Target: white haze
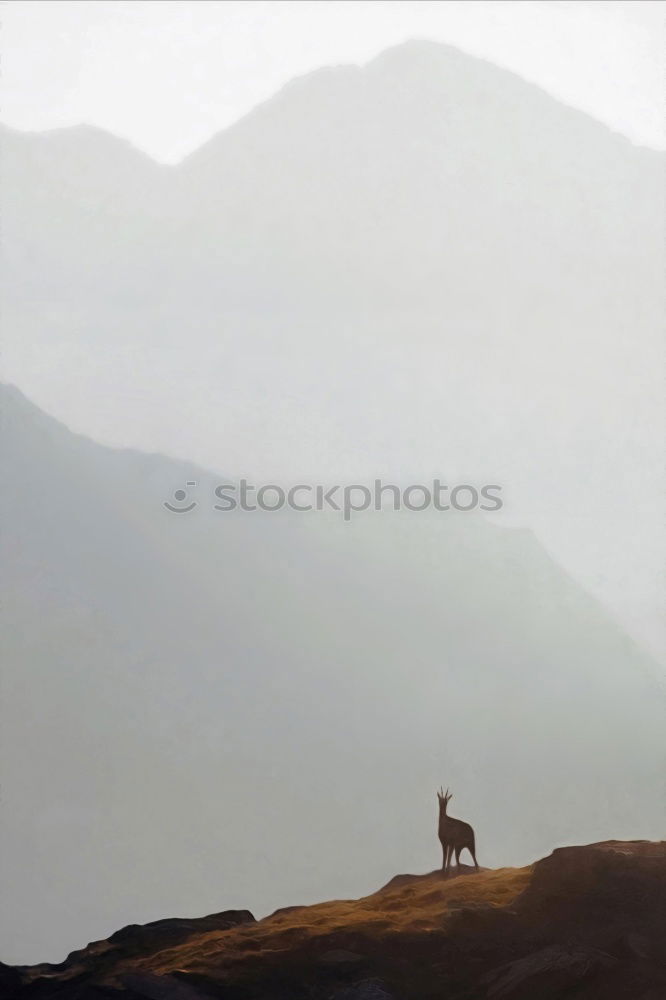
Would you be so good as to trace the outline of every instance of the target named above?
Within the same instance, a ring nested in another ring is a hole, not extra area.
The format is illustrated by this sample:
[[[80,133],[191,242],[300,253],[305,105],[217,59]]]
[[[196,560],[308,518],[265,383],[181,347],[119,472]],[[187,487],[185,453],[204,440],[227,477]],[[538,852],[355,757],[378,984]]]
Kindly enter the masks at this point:
[[[334,514],[227,517],[205,503],[192,515],[170,515],[160,504],[178,484],[196,478],[198,500],[210,498],[217,478],[190,465],[126,450],[112,451],[68,432],[14,391],[2,389],[1,453],[11,475],[3,478],[0,509],[5,531],[2,546],[3,770],[2,940],[4,961],[60,961],[67,952],[129,923],[248,907],[259,917],[282,905],[365,894],[399,871],[429,871],[440,863],[434,790],[442,780],[454,790],[456,813],[474,822],[482,865],[525,864],[558,845],[607,839],[662,836],[665,692],[654,664],[547,554],[533,534],[462,514],[368,514],[346,525]]]
[[[288,80],[325,65],[367,63],[384,49],[415,37],[448,43],[511,70],[542,87],[562,101],[584,111],[638,143],[664,148],[664,48],[666,41],[666,9],[662,0],[645,2],[552,2],[484,0],[452,2],[318,0],[217,2],[213,0],[178,2],[58,2],[54,0],[9,1],[2,5],[2,121],[20,129],[42,129],[88,122],[125,137],[160,161],[175,162],[278,91]]]
[[[3,130],[4,377],[19,388],[2,388],[2,555],[3,961],[53,960],[130,922],[249,906],[259,915],[283,905],[371,891],[399,870],[427,870],[439,863],[433,790],[442,782],[453,787],[458,814],[475,823],[481,864],[523,864],[563,843],[663,835],[664,712],[663,647],[663,153],[643,148],[508,71],[446,45],[411,41],[361,66],[326,68],[295,82],[175,167],[157,164],[120,139],[88,126],[35,135]],[[218,476],[287,480],[354,478],[501,482],[507,506],[500,516],[361,515],[347,526],[336,515],[228,518],[203,504],[191,517],[167,514],[161,502],[191,479],[208,498]]]
[[[3,208],[6,274],[14,283],[6,302],[5,372],[47,411],[103,442],[154,450],[257,479],[434,478],[499,482],[505,487],[507,518],[535,529],[554,557],[618,614],[631,633],[664,656],[663,587],[663,207],[662,154],[638,148],[517,77],[442,45],[412,43],[390,51],[363,69],[335,68],[299,80],[175,168],[161,167],[94,129],[7,136],[3,178],[16,197]]]

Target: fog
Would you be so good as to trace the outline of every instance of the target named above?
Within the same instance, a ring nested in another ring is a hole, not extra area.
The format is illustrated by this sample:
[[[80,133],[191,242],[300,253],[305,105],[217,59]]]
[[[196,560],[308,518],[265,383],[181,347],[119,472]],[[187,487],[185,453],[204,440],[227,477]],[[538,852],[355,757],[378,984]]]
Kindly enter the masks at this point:
[[[663,154],[641,147],[509,72],[446,45],[410,41],[364,66],[323,69],[294,82],[176,166],[159,165],[122,140],[89,125],[46,133],[3,132],[4,370],[2,448],[10,473],[3,486],[3,908],[4,962],[52,960],[127,923],[244,906],[261,916],[278,906],[369,892],[397,872],[437,866],[435,788],[449,784],[459,814],[474,822],[482,865],[524,864],[564,843],[662,835],[665,700],[663,674]],[[366,512],[346,523],[337,513],[223,514],[206,501],[216,484],[245,476],[260,482],[461,482],[501,484],[504,507],[500,513]],[[190,515],[169,514],[162,503],[191,480],[200,506]]]

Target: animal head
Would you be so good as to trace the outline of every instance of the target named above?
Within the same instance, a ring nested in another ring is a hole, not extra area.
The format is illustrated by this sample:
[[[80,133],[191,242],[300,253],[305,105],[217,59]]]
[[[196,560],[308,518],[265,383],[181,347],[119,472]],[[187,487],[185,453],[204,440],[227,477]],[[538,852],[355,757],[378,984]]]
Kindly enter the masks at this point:
[[[445,814],[448,803],[452,797],[452,794],[449,794],[448,787],[446,792],[446,794],[441,787],[437,794],[438,798],[439,805],[440,815]]]

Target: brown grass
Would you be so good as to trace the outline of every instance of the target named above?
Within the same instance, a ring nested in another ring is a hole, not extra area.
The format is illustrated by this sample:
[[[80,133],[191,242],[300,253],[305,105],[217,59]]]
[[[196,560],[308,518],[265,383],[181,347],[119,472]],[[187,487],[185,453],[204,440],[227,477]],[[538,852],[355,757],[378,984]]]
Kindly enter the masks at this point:
[[[358,940],[366,947],[406,935],[427,937],[433,933],[442,933],[455,910],[482,905],[502,908],[512,903],[528,884],[532,872],[530,867],[521,869],[507,868],[444,880],[437,873],[354,900],[333,901],[295,909],[266,918],[256,923],[200,935],[174,948],[131,963],[124,963],[124,972],[131,966],[136,969],[163,975],[178,970],[223,976],[226,971],[256,963],[258,959],[272,961],[285,953],[306,951],[316,952],[334,948],[349,947]]]

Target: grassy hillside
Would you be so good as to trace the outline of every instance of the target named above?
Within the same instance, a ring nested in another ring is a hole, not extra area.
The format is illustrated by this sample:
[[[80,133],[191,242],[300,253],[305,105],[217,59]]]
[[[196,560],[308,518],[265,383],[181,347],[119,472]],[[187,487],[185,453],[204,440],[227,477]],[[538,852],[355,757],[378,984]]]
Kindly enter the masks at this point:
[[[13,997],[116,998],[120,1000],[193,1000],[216,997],[226,1000],[403,1000],[501,1000],[565,1000],[658,1000],[666,986],[666,962],[661,947],[666,906],[666,843],[610,841],[585,847],[562,848],[532,866],[443,877],[438,871],[424,876],[398,876],[377,893],[358,899],[287,908],[257,922],[248,911],[234,911],[190,921],[165,920],[145,927],[132,926],[73,955],[62,965],[5,970],[7,982],[13,976]]]

